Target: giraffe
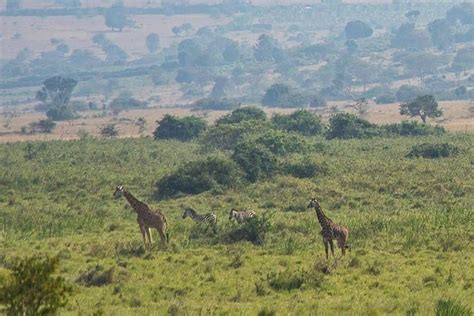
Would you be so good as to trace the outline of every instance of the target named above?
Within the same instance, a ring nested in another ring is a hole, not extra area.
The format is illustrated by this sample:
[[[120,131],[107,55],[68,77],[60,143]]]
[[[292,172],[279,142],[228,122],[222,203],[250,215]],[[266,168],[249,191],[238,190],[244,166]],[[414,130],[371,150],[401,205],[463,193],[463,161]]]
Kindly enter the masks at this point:
[[[330,219],[325,215],[318,201],[314,198],[312,198],[309,203],[308,208],[314,208],[319,222],[322,228],[321,233],[325,247],[326,259],[327,260],[329,259],[328,250],[328,244],[330,245],[331,251],[334,258],[334,250],[333,239],[337,239],[338,246],[341,250],[343,256],[345,253],[345,249],[349,248],[347,244],[348,234],[348,230],[346,227],[336,224]]]
[[[152,211],[146,203],[140,201],[136,198],[128,191],[121,185],[116,187],[116,189],[113,196],[117,197],[123,195],[127,200],[137,214],[137,220],[145,245],[148,243],[151,244],[152,242],[151,228],[156,228],[160,236],[162,244],[166,247],[167,241],[167,220],[164,214],[158,210]]]

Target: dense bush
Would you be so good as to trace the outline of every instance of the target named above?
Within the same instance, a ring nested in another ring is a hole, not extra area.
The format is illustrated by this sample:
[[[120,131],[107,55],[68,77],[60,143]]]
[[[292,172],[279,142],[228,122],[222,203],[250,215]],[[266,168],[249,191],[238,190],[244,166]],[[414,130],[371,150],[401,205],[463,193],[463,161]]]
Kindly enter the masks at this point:
[[[285,173],[293,176],[299,178],[311,178],[317,175],[325,175],[328,173],[328,169],[327,165],[318,163],[308,157],[302,157],[298,158],[292,157],[292,160],[287,161],[283,167]]]
[[[448,143],[435,144],[429,143],[423,143],[412,146],[410,151],[407,155],[408,158],[415,158],[419,157],[426,158],[442,158],[451,156],[455,155],[461,150],[457,147]]]
[[[181,167],[173,173],[162,178],[156,183],[156,189],[154,195],[156,199],[163,199],[173,197],[182,194],[197,194],[211,190],[221,190],[237,186],[242,178],[242,173],[234,162],[226,158],[218,156],[214,156],[188,163]]]
[[[256,182],[257,180],[270,177],[274,175],[278,168],[277,160],[274,154],[266,147],[254,141],[243,141],[236,146],[232,157],[237,164],[245,171],[247,180],[251,182]]]
[[[250,139],[244,141],[251,142],[255,141],[256,144],[259,144],[264,146],[274,154],[277,155],[285,155],[291,153],[302,153],[306,151],[307,145],[304,138],[298,135],[294,134],[289,134],[285,132],[275,130],[271,130],[264,133],[254,136],[249,137]]]
[[[320,116],[305,110],[298,110],[288,115],[280,114],[273,115],[272,120],[273,125],[280,129],[285,130],[289,132],[296,132],[308,136],[320,134],[323,132],[324,128],[324,124],[323,124]]]
[[[247,106],[249,107],[243,107],[235,110],[231,113],[220,118],[216,122],[217,125],[224,124],[230,124],[239,123],[243,121],[254,120],[261,121],[265,121],[267,118],[265,113],[262,109],[255,107]]]
[[[6,280],[0,287],[0,304],[5,306],[6,315],[54,315],[60,307],[65,306],[67,300],[67,296],[71,293],[72,289],[61,276],[53,276],[57,271],[59,261],[58,258],[42,257],[37,256],[20,260],[12,265],[12,277]]]
[[[376,125],[371,123],[352,114],[348,113],[337,113],[332,116],[329,120],[329,126],[328,130],[326,134],[326,138],[330,139],[337,138],[343,139],[358,138],[363,138],[375,136],[379,135],[380,133]]]
[[[405,136],[412,136],[435,135],[439,135],[445,133],[445,129],[443,127],[437,126],[434,127],[426,124],[422,124],[417,122],[411,121],[404,121],[399,123],[384,125],[382,127],[388,135]]]
[[[156,139],[177,139],[182,141],[186,141],[194,138],[200,135],[207,127],[207,123],[204,119],[193,116],[188,116],[183,118],[179,118],[172,115],[166,114],[162,120],[156,122],[160,125],[158,125],[153,134]]]
[[[262,100],[262,105],[266,106],[279,107],[298,107],[307,105],[310,101],[310,96],[295,92],[294,92],[292,88],[285,84],[275,84],[268,88]]]
[[[43,119],[36,122],[33,122],[29,124],[29,132],[34,133],[51,133],[54,128],[56,127],[56,123],[54,122],[50,119]]]
[[[262,121],[243,121],[237,124],[222,124],[215,126],[213,126],[206,130],[201,139],[202,144],[211,148],[215,148],[228,150],[232,149],[249,134],[261,133],[272,129],[269,123]]]
[[[244,240],[250,241],[254,244],[258,245],[262,245],[265,241],[266,235],[270,231],[271,227],[271,216],[267,212],[262,214],[257,214],[255,217],[246,219],[243,224],[236,229],[229,232],[224,238],[232,242],[236,242]]]
[[[205,98],[195,101],[193,104],[193,108],[201,110],[231,110],[236,108],[240,106],[240,102],[236,100],[228,99],[224,98],[220,99],[212,98]]]
[[[361,21],[357,20],[355,21],[351,21],[346,24],[344,32],[347,39],[354,39],[370,37],[373,33],[373,31],[371,27],[367,24]]]

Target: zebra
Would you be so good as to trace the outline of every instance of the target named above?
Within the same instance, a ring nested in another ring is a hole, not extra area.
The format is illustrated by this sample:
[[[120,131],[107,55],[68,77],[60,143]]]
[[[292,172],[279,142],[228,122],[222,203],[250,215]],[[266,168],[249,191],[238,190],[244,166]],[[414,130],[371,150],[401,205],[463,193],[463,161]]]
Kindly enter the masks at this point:
[[[249,218],[252,218],[256,216],[256,214],[255,212],[251,210],[247,211],[238,211],[237,209],[233,208],[232,208],[229,214],[229,220],[236,219],[236,220],[238,223],[242,223],[243,222]]]
[[[206,223],[210,224],[214,227],[217,223],[217,217],[214,213],[198,214],[194,209],[190,208],[186,208],[184,211],[183,215],[183,219],[187,218],[185,217],[189,217],[192,219],[196,222],[201,223]]]

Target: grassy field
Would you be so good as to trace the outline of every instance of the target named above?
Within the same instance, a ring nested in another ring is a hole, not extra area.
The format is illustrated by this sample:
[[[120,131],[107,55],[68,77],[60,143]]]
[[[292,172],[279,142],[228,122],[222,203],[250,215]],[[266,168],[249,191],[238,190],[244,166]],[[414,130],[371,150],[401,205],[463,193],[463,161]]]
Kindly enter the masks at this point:
[[[7,275],[7,269],[14,258],[46,253],[60,256],[60,272],[76,289],[62,313],[72,315],[98,313],[121,315],[133,314],[219,314],[266,315],[270,313],[300,315],[311,314],[332,315],[433,314],[438,299],[450,299],[473,309],[474,277],[473,219],[474,191],[472,176],[474,138],[472,134],[449,134],[445,136],[409,138],[376,138],[368,140],[325,140],[321,138],[308,138],[311,157],[327,166],[327,172],[309,179],[300,179],[282,175],[222,192],[217,191],[156,202],[153,198],[155,182],[184,163],[210,155],[196,142],[156,141],[146,137],[137,139],[59,141],[0,144],[0,218],[2,225],[0,260],[0,277]],[[123,184],[137,197],[162,210],[168,218],[170,229],[170,245],[168,250],[144,249],[134,214],[124,198],[114,199],[112,195],[116,184]],[[313,196],[318,197],[329,218],[350,228],[349,241],[353,247],[347,256],[326,262],[318,223],[313,211],[305,207]],[[255,209],[258,215],[272,214],[265,244],[259,246],[246,242],[229,242],[221,237],[237,228],[227,220],[230,207]],[[425,143],[451,143],[461,150],[454,157],[440,159],[404,158],[413,144]],[[218,216],[219,232],[215,235],[181,217],[184,207],[192,207],[201,212],[214,211]],[[83,281],[86,275],[96,275],[95,280]]]

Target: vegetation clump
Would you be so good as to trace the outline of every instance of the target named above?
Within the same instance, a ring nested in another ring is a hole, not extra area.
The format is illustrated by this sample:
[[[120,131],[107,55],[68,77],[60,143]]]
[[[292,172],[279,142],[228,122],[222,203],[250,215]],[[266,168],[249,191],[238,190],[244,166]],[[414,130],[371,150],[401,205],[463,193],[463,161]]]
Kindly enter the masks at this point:
[[[432,143],[423,143],[412,146],[410,151],[407,155],[408,158],[419,158],[417,157],[425,158],[432,158],[430,159],[450,157],[459,153],[459,148],[451,144],[447,143],[434,144]]]
[[[166,114],[163,119],[156,122],[159,124],[153,133],[155,139],[175,139],[179,140],[184,141],[190,140],[197,137],[206,130],[207,126],[207,122],[203,119],[195,116],[188,116],[183,118],[179,118],[172,115]]]
[[[191,162],[186,164],[171,174],[163,177],[156,184],[155,199],[161,199],[168,198],[177,196],[181,194],[198,194],[206,191],[227,189],[235,186],[239,183],[239,179],[242,178],[242,174],[237,165],[232,161],[224,157],[216,156]]]
[[[329,123],[329,127],[326,133],[326,138],[329,139],[339,138],[340,139],[361,138],[365,138],[369,137],[378,136],[380,133],[376,125],[369,122],[352,114],[348,113],[338,113],[330,117]]]
[[[305,110],[298,110],[288,115],[280,114],[274,114],[271,120],[273,125],[277,128],[284,130],[288,132],[296,132],[302,134],[306,136],[310,136],[317,135],[322,133],[324,129],[324,124],[322,123],[321,116],[318,115]]]
[[[216,121],[216,125],[227,124],[233,124],[240,123],[243,121],[265,121],[267,118],[265,112],[259,108],[255,107],[247,106],[249,107],[243,107],[235,110],[231,113],[220,118]]]
[[[5,283],[0,286],[0,304],[5,306],[4,310],[7,315],[49,315],[56,314],[59,308],[66,305],[68,296],[72,291],[72,287],[66,283],[65,279],[59,276],[54,276],[57,271],[59,263],[59,259],[55,257],[48,257],[35,256],[19,260],[12,265],[11,270],[11,277],[7,278]]]
[[[242,225],[235,229],[227,233],[225,237],[228,241],[233,242],[238,242],[244,240],[251,242],[256,245],[262,245],[265,241],[265,239],[272,226],[270,220],[272,214],[264,213],[251,218],[246,219]]]

